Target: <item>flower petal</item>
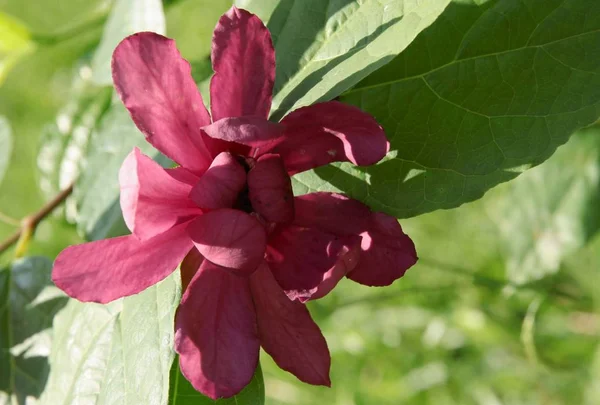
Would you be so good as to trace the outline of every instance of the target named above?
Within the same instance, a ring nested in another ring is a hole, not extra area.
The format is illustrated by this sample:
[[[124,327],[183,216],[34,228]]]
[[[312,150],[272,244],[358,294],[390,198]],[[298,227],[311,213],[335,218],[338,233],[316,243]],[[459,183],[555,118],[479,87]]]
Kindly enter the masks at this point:
[[[275,73],[275,54],[269,31],[258,17],[246,11],[233,7],[220,18],[213,35],[211,58],[215,73],[210,83],[212,117],[214,121],[227,117],[235,117],[249,115],[254,115],[267,118],[270,110]]]
[[[259,152],[266,151],[272,148],[277,144],[283,141],[283,128],[280,124],[271,122],[261,117],[253,116],[246,116],[242,117],[236,117],[224,118],[213,123],[202,129],[212,138],[228,142],[233,142],[254,148],[253,151],[246,151],[247,156],[254,157],[258,154],[253,152]]]
[[[251,287],[258,320],[258,331],[262,347],[274,360],[281,368],[293,374],[302,381],[310,384],[330,386],[329,370],[330,366],[330,356],[326,341],[319,328],[311,318],[305,305],[288,299],[277,283],[266,265],[262,265],[250,278]]]
[[[119,173],[119,180],[121,192],[120,201],[124,219],[131,232],[141,240],[147,240],[171,228],[178,223],[182,222],[202,213],[188,196],[191,189],[190,185],[177,180],[167,171],[147,156],[142,154],[137,147],[124,160]]]
[[[272,148],[269,152],[280,154],[290,175],[337,161],[349,161],[357,165],[364,166],[376,163],[384,157],[389,150],[389,143],[382,128],[373,117],[356,107],[335,101],[330,101],[298,109],[283,118],[281,122],[285,127],[285,141]]]
[[[182,58],[173,40],[151,32],[142,32],[127,37],[115,49],[112,62],[113,80],[117,91],[136,125],[152,145],[185,168],[201,173],[208,167],[214,155],[209,150],[211,139],[202,135],[200,128],[210,123],[210,118],[196,85],[191,76],[189,63]]]
[[[185,292],[176,316],[175,349],[180,355],[180,363],[181,371],[197,390],[213,399],[232,396],[240,392],[251,380],[258,364],[259,348],[256,315],[250,290],[248,278],[237,276],[205,260]]]
[[[266,253],[266,261],[279,284],[286,292],[290,298],[305,301],[315,294],[320,298],[333,288],[342,277],[356,265],[357,255],[357,249],[360,244],[360,238],[355,235],[341,237],[312,228],[304,228],[292,225],[279,230],[270,235]]]
[[[266,232],[258,220],[243,212],[231,209],[219,209],[202,215],[189,224],[188,232],[198,250],[205,258],[218,265],[248,274],[254,271],[263,259],[266,243]]]
[[[133,235],[101,240],[68,247],[59,254],[54,263],[52,278],[55,284],[70,296],[81,301],[106,303],[122,297],[138,293],[163,279],[174,271],[193,245],[185,230],[187,224],[181,224],[149,240],[141,241]]]
[[[259,158],[253,168],[249,171],[248,176],[249,199],[255,212],[264,217],[268,222],[287,223],[292,221],[294,217],[294,201],[291,182],[290,178],[286,171],[282,161],[278,155],[270,154],[266,154]]]
[[[414,243],[404,232],[396,219],[383,213],[373,213],[363,204],[339,194],[329,193],[312,193],[295,198],[295,217],[294,224],[301,227],[315,228],[342,237],[350,235],[358,235],[362,238],[360,258],[357,266],[347,274],[347,277],[362,284],[373,286],[384,286],[403,276],[407,269],[416,263],[417,259]]]
[[[408,235],[404,234],[400,225],[396,219],[388,215],[377,212],[370,216],[368,229],[361,234],[362,238],[360,260],[357,266],[347,274],[347,277],[358,283],[370,286],[384,286],[389,285],[404,275],[407,270],[415,264],[418,260],[414,244]]]
[[[246,171],[229,152],[221,152],[214,160],[209,168],[201,177],[190,193],[190,198],[199,206],[207,209],[230,208],[233,206],[239,194],[246,185]]]

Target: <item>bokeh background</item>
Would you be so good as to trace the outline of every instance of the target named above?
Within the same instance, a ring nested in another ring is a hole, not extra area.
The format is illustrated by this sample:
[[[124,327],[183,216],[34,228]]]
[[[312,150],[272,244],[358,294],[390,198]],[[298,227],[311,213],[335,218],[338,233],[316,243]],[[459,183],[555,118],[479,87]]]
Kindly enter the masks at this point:
[[[400,222],[416,244],[421,261],[390,288],[367,288],[345,281],[328,297],[310,304],[311,312],[327,338],[332,356],[332,388],[310,387],[278,369],[267,355],[261,357],[268,404],[339,405],[403,404],[422,405],[600,405],[600,218],[600,126],[578,131],[550,160],[486,194],[481,200],[447,211],[438,211]],[[111,87],[92,85],[90,65],[112,2],[104,0],[0,0],[0,133],[12,130],[12,149],[0,139],[0,153],[11,153],[7,171],[0,185],[0,241],[16,231],[15,221],[34,211],[72,181],[87,164],[90,151],[112,156],[111,145],[102,141],[115,127],[101,126],[103,116],[113,113]],[[210,37],[217,18],[231,5],[231,1],[215,0],[164,1],[167,34],[175,39],[184,57],[192,63],[196,80],[201,83],[210,75]],[[83,194],[74,194],[64,207],[40,225],[27,253],[53,257],[67,245],[81,242],[85,236],[106,230],[73,225],[73,217],[93,214],[81,211]],[[103,190],[97,185],[91,199],[101,199]],[[10,252],[0,257],[2,264],[10,261]],[[101,163],[95,173],[103,174]]]

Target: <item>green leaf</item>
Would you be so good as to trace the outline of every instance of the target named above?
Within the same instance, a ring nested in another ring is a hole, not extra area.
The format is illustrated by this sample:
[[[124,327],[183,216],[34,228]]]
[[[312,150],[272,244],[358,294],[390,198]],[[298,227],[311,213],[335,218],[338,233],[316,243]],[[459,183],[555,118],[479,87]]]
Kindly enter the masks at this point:
[[[277,72],[273,103],[272,116],[278,119],[293,109],[319,101],[332,99],[351,87],[369,74],[385,64],[407,47],[419,33],[433,22],[451,0],[394,1],[368,0],[364,1],[342,0],[327,1],[317,0],[236,0],[237,5],[259,15],[268,25],[275,46],[277,59]]]
[[[38,398],[45,385],[49,369],[47,358],[49,354],[52,340],[51,328],[53,316],[63,307],[67,299],[51,282],[50,277],[52,262],[45,257],[30,257],[16,262],[9,268],[0,270],[0,404],[24,404],[27,398]]]
[[[111,64],[111,60],[113,52],[119,42],[127,36],[136,32],[147,31],[152,31],[164,35],[166,31],[166,23],[161,0],[116,0],[105,26],[101,42],[92,59],[93,81],[100,85],[112,85]]]
[[[239,394],[227,399],[213,400],[200,394],[182,374],[179,365],[178,358],[176,358],[170,372],[170,384],[169,405],[260,405],[264,405],[265,401],[265,391],[263,377],[260,363],[251,381]]]
[[[0,116],[0,184],[8,166],[11,157],[12,147],[12,139],[11,130],[10,126],[8,122],[4,117]]]
[[[126,156],[136,147],[140,148],[142,152],[150,156],[157,156],[156,152],[136,127],[124,106],[116,99],[109,110],[103,117],[97,130],[93,133],[88,156],[87,166],[81,175],[74,191],[74,195],[77,202],[77,222],[78,230],[89,238],[94,240],[117,235],[127,233],[118,201],[119,195],[118,173],[121,165]],[[163,158],[159,161],[164,164],[168,164],[167,160]]]
[[[359,169],[343,164],[295,176],[296,189],[302,192],[321,190],[342,190],[378,209],[400,217],[410,217],[442,208],[452,208],[479,198],[489,189],[516,176],[521,172],[544,161],[575,131],[596,121],[600,115],[600,17],[600,3],[595,0],[503,0],[482,2],[455,0],[439,19],[391,63],[342,96],[342,101],[354,104],[375,116],[384,127],[392,145],[387,160],[375,166]]]
[[[174,315],[180,296],[179,272],[175,272],[172,276],[136,295],[105,305],[86,303],[71,300],[66,307],[55,319],[53,328],[55,340],[50,358],[51,371],[46,389],[41,399],[42,405],[80,404],[111,405],[167,404],[169,392],[169,373],[173,358]]]
[[[475,270],[493,271],[497,260],[501,261],[502,277],[512,284],[525,284],[558,272],[565,258],[584,246],[600,229],[600,128],[596,127],[578,132],[545,163],[524,173],[512,182],[500,185],[478,201],[452,211],[440,211],[402,222],[407,232],[414,238],[420,256],[426,265],[430,259],[450,265]],[[588,271],[594,266],[583,266]],[[439,252],[444,252],[444,257],[439,257]]]

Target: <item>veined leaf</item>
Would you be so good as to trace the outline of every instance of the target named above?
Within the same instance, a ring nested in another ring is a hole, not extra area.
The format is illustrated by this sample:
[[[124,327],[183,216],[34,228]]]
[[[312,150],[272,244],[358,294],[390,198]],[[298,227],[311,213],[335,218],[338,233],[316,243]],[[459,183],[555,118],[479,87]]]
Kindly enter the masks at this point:
[[[96,52],[92,61],[93,80],[96,84],[103,85],[112,85],[111,62],[113,52],[119,42],[127,36],[136,32],[147,31],[152,31],[164,35],[166,31],[166,24],[161,0],[116,0],[105,26],[102,40]]]
[[[52,341],[51,329],[53,316],[64,306],[67,300],[63,293],[54,286],[50,279],[51,261],[43,257],[30,257],[18,261],[8,268],[0,269],[0,404],[24,404],[34,398],[38,398],[43,391],[49,371],[48,358]]]
[[[294,176],[298,192],[321,190],[342,190],[374,207],[399,217],[409,217],[442,208],[452,208],[481,197],[489,189],[500,183],[514,178],[521,172],[544,161],[576,130],[595,122],[600,115],[600,17],[600,3],[594,0],[499,0],[483,2],[454,1],[434,24],[393,61],[342,96],[342,101],[354,104],[375,116],[383,125],[393,147],[386,161],[372,167],[358,169],[342,164]]]
[[[55,340],[50,358],[51,371],[46,389],[41,399],[43,405],[79,404],[108,405],[136,405],[140,404],[157,405],[167,404],[169,392],[169,372],[174,357],[173,346],[174,327],[173,322],[175,311],[180,295],[179,272],[175,272],[172,276],[139,294],[105,305],[86,303],[71,300],[66,307],[55,319],[53,328]]]
[[[255,13],[265,21],[271,33],[276,51],[276,60],[277,71],[273,103],[272,116],[278,119],[291,110],[320,101],[334,98],[389,61],[407,47],[419,33],[434,21],[448,4],[450,0],[335,0],[331,1],[313,0],[236,0],[236,5]]]

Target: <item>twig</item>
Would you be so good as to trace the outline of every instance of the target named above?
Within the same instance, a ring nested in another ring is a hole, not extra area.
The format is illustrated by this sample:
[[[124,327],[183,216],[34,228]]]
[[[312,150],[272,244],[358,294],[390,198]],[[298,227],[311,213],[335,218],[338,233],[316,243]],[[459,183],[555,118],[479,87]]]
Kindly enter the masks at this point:
[[[0,254],[16,243],[15,255],[17,258],[24,255],[27,248],[28,244],[34,233],[36,228],[43,219],[47,217],[50,213],[66,200],[66,198],[73,192],[73,183],[66,188],[59,193],[59,194],[46,204],[37,212],[27,216],[21,220],[21,226],[19,230],[2,242],[0,244]]]

